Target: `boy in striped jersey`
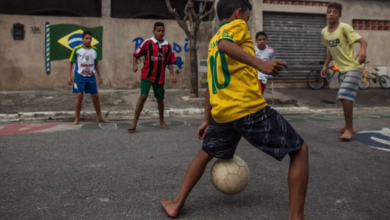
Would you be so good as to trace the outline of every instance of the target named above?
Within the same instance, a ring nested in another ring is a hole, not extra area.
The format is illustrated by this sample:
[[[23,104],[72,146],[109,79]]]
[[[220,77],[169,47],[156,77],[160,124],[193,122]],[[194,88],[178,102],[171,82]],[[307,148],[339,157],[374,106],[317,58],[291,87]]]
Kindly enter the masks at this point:
[[[154,94],[158,104],[160,122],[160,126],[164,129],[168,129],[168,127],[164,121],[164,101],[165,91],[164,87],[165,79],[165,70],[168,64],[169,65],[170,77],[173,83],[177,83],[173,73],[173,64],[177,61],[173,52],[171,44],[164,39],[165,33],[164,23],[158,22],[154,24],[153,37],[144,41],[134,53],[133,62],[133,71],[137,72],[138,69],[137,64],[137,59],[143,56],[145,57],[144,67],[141,72],[140,96],[136,108],[132,125],[128,130],[131,134],[135,132],[139,117],[149,94],[150,88],[153,87]]]

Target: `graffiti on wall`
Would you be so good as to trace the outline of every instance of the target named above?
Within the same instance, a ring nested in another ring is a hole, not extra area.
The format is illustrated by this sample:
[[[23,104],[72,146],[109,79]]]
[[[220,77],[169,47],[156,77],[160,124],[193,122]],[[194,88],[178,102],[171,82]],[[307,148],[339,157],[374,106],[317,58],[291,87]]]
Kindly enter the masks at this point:
[[[172,49],[175,53],[177,62],[175,63],[174,67],[178,69],[182,69],[184,64],[183,58],[182,58],[180,54],[183,53],[187,53],[190,51],[189,44],[189,39],[187,38],[185,38],[185,44],[182,46],[175,42],[172,43]],[[138,48],[144,41],[145,39],[141,37],[137,37],[132,40],[133,44],[134,43],[135,48],[134,50]]]

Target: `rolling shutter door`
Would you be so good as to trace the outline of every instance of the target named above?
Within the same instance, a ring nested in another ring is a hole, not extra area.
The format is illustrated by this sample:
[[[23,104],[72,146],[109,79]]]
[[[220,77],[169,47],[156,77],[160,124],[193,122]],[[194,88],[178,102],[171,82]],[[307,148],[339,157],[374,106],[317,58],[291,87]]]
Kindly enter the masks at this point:
[[[264,12],[263,30],[268,34],[268,45],[274,48],[275,50],[276,59],[286,61],[289,66],[290,67],[274,79],[306,79],[308,73],[312,70],[321,69],[322,65],[318,62],[324,62],[326,58],[326,47],[322,44],[321,37],[321,31],[326,25],[326,19],[325,15],[282,13]]]

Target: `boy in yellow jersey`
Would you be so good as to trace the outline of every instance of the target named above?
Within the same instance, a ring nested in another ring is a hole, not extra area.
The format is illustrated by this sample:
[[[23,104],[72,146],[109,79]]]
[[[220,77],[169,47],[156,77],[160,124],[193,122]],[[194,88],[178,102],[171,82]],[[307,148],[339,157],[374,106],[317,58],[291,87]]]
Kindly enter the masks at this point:
[[[192,189],[201,177],[207,165],[213,158],[232,159],[235,153],[236,148],[242,136],[254,146],[278,160],[282,160],[286,155],[290,155],[289,189],[290,193],[290,220],[304,220],[304,205],[308,180],[308,146],[286,120],[274,110],[269,107],[261,94],[257,73],[257,69],[265,74],[274,75],[279,73],[283,66],[287,67],[286,63],[278,60],[263,61],[256,58],[252,40],[247,25],[252,6],[248,0],[219,0],[217,7],[217,14],[222,23],[218,31],[209,44],[208,69],[208,88],[206,94],[204,121],[198,130],[198,137],[204,141],[202,148],[192,161],[188,168],[178,195],[172,200],[162,200],[162,205],[169,217],[178,217],[181,208]]]
[[[366,51],[367,43],[351,26],[345,23],[339,22],[342,12],[342,5],[336,2],[328,4],[327,15],[328,26],[322,30],[321,35],[323,43],[328,47],[327,58],[321,72],[322,77],[326,78],[326,70],[332,58],[333,58],[338,67],[340,73],[345,74],[345,77],[341,84],[337,97],[341,102],[343,106],[345,121],[345,127],[338,131],[343,134],[339,137],[343,141],[350,141],[354,133],[353,124],[353,103],[356,97],[363,73],[363,64],[366,60]],[[360,52],[356,55],[353,49],[353,44],[357,43],[357,42],[361,44]]]

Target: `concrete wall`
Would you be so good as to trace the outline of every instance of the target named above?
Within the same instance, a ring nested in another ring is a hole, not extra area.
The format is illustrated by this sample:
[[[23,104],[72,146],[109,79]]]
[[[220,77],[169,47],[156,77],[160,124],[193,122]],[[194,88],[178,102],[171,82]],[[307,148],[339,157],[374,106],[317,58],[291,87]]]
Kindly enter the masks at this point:
[[[0,91],[43,90],[66,90],[71,88],[67,85],[67,70],[68,60],[56,61],[51,61],[52,69],[51,75],[47,76],[45,72],[44,45],[45,38],[44,29],[45,22],[49,21],[52,25],[57,24],[75,24],[88,27],[103,26],[104,30],[103,37],[104,41],[103,48],[103,60],[100,62],[101,70],[105,83],[99,88],[104,89],[133,89],[139,87],[140,77],[140,72],[136,73],[132,73],[132,54],[135,49],[135,44],[132,40],[138,37],[149,38],[153,35],[152,31],[155,20],[123,19],[114,19],[107,16],[100,18],[53,17],[39,16],[22,16],[0,15],[0,34],[1,38],[0,45]],[[175,42],[182,48],[182,52],[175,55],[182,57],[184,64],[182,69],[176,69],[176,76],[178,81],[174,86],[168,79],[166,84],[168,88],[188,88],[189,84],[189,53],[184,52],[185,40],[186,36],[175,21],[164,21],[166,28],[166,39],[171,43]],[[212,24],[208,23],[203,23],[199,36],[198,47],[199,45],[198,55],[200,59],[207,59],[207,43],[211,37],[210,31]],[[24,24],[26,32],[25,36],[25,40],[13,40],[11,33],[12,25],[18,22]],[[40,27],[41,34],[34,34],[30,32],[30,27]],[[170,71],[167,71],[167,80]],[[140,70],[143,64],[139,64]]]

